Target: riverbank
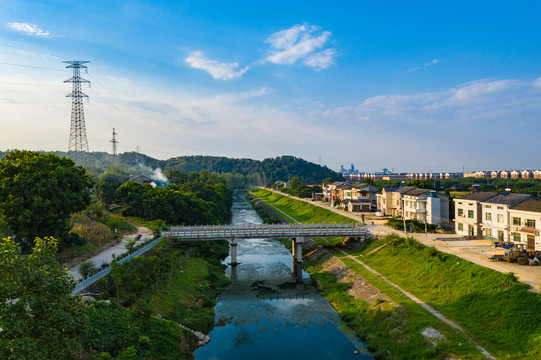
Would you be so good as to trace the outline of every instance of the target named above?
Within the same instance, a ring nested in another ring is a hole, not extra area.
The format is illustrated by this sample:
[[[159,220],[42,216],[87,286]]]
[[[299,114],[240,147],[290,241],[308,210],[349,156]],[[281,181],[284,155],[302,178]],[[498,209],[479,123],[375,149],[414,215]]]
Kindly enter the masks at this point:
[[[512,276],[499,273],[423,245],[412,239],[404,240],[397,236],[375,241],[361,251],[361,257],[355,258],[368,265],[460,325],[464,330],[465,335],[440,320],[415,302],[352,259],[346,257],[338,259],[345,265],[326,265],[325,256],[311,254],[306,267],[318,282],[322,291],[344,319],[369,346],[380,358],[411,358],[415,354],[420,358],[443,358],[447,357],[472,358],[485,358],[472,343],[479,343],[497,358],[536,358],[540,357],[538,342],[540,338],[539,316],[534,312],[540,305],[538,295],[527,291],[529,286],[518,283]],[[360,299],[345,292],[352,287],[368,282],[392,300],[386,300],[381,297]],[[305,219],[310,205],[287,198],[288,208],[282,208],[291,216],[295,217],[295,208],[299,209]],[[350,271],[360,275],[364,280],[352,280],[344,285],[336,281],[344,278],[339,274]],[[277,201],[270,201],[269,193],[257,192],[264,199],[276,206]],[[501,333],[516,334],[507,338]],[[376,302],[389,307],[374,306]],[[378,251],[368,253],[380,247]],[[397,305],[393,310],[392,303]]]
[[[227,241],[179,244],[172,240],[163,240],[156,248],[143,255],[114,268],[108,277],[97,281],[88,291],[100,295],[96,296],[98,300],[103,300],[111,304],[100,303],[90,308],[89,315],[91,325],[82,338],[82,345],[90,351],[109,354],[114,357],[120,356],[126,348],[132,347],[135,354],[140,358],[179,359],[193,359],[193,351],[202,344],[202,334],[208,334],[214,325],[214,307],[218,293],[231,282],[225,275],[226,266],[221,263],[228,256],[229,248]]]

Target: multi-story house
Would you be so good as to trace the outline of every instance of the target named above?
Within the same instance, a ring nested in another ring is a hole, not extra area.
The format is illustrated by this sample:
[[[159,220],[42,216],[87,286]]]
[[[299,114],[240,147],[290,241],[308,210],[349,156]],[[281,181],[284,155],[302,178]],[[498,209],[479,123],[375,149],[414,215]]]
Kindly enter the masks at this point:
[[[482,208],[482,233],[484,238],[495,241],[510,241],[510,228],[509,209],[514,206],[526,200],[531,199],[536,200],[538,199],[528,194],[521,194],[511,193],[511,189],[507,189],[504,193],[490,198],[481,202]]]
[[[510,235],[510,240],[516,243],[521,243],[525,244],[529,250],[541,250],[541,201],[539,200],[528,199],[517,204],[509,209],[509,213],[510,223],[509,227]]]
[[[417,189],[416,187],[410,186],[401,186],[393,191],[391,194],[391,201],[390,205],[391,211],[390,215],[394,217],[401,217],[402,215],[402,199],[405,193]]]
[[[377,203],[377,209],[382,212],[383,216],[388,216],[392,215],[392,193],[398,188],[392,188],[388,187],[390,188],[383,188],[381,192],[377,194],[376,193]]]
[[[464,236],[482,236],[482,207],[481,202],[485,201],[499,194],[492,192],[487,192],[477,191],[463,196],[460,198],[454,200],[455,208],[455,230],[456,234]]]
[[[413,219],[430,224],[439,224],[443,221],[449,221],[449,198],[445,195],[436,192],[436,191],[428,189],[420,189],[416,188],[403,194],[403,206],[405,219]]]

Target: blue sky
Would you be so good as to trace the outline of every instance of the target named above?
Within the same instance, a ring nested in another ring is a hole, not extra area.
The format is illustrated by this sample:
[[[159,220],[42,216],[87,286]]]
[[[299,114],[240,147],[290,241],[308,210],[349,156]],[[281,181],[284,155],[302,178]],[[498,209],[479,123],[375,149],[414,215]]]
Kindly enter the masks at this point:
[[[541,127],[541,31],[539,23],[540,1],[462,1],[446,2],[424,1],[342,1],[337,4],[326,1],[274,1],[263,4],[255,1],[0,1],[0,149],[67,150],[71,108],[70,85],[62,82],[72,76],[62,60],[89,60],[88,73],[82,76],[91,81],[91,87],[83,86],[90,99],[84,105],[90,151],[109,151],[113,126],[117,130],[120,151],[134,151],[137,146],[148,155],[162,159],[180,155],[202,154],[261,159],[288,154],[336,168],[353,163],[361,170],[372,171],[387,168],[397,171],[454,171],[480,169],[541,169],[538,146]]]

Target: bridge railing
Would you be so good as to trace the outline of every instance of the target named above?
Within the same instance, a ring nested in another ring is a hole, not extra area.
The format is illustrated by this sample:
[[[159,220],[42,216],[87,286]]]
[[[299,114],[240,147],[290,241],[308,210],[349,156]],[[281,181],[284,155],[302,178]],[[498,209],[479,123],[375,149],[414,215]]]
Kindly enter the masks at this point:
[[[198,226],[172,227],[171,231],[163,232],[162,235],[166,237],[175,237],[187,239],[206,239],[229,238],[286,237],[307,236],[322,237],[345,236],[365,236],[369,234],[367,230],[355,224],[325,224],[287,224],[271,225],[257,224],[240,226],[236,225],[212,226]]]
[[[108,275],[110,271],[110,265],[95,274],[89,277],[84,279],[77,284],[73,290],[71,294],[74,295],[80,292],[94,283],[98,280]],[[121,264],[142,254],[146,252],[158,244],[162,239],[161,237],[149,243],[130,254],[130,255],[118,260],[118,263]]]

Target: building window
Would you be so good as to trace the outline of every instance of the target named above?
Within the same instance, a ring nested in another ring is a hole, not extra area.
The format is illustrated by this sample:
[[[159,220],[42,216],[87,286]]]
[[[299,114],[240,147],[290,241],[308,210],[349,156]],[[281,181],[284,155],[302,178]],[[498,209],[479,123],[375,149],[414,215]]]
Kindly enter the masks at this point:
[[[526,219],[526,227],[531,228],[535,228],[536,224],[535,226],[535,220],[533,219]]]
[[[472,210],[468,210],[468,218],[472,218],[473,220],[474,216],[474,211]]]
[[[485,220],[490,221],[492,220],[491,213],[485,213]]]
[[[458,212],[458,216],[463,216],[463,209],[460,209],[459,207]]]
[[[521,219],[517,217],[513,217],[512,220],[512,224],[518,226],[522,225],[521,224]]]
[[[458,223],[457,225],[457,229],[460,231],[463,231],[463,223]]]
[[[504,232],[500,230],[498,230],[498,241],[503,241],[504,239]]]
[[[504,222],[504,218],[503,214],[497,214],[497,221],[498,223],[502,223]]]
[[[488,228],[490,229],[486,229],[486,235],[489,237],[493,236],[492,235],[492,229]]]
[[[504,207],[502,206],[498,206],[497,209],[500,210],[504,210]]]
[[[511,233],[513,234],[513,241],[516,242],[521,242],[521,234],[516,232]]]
[[[459,205],[462,205],[462,202],[458,202]]]
[[[485,205],[485,208],[491,208],[491,206],[489,205]]]

